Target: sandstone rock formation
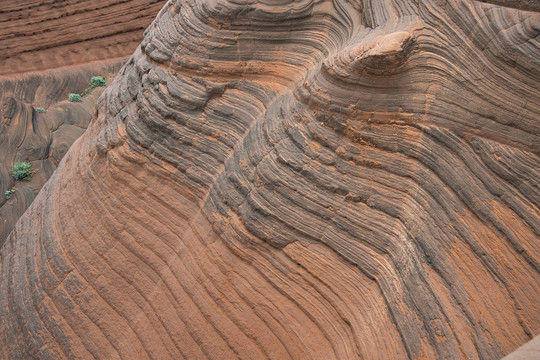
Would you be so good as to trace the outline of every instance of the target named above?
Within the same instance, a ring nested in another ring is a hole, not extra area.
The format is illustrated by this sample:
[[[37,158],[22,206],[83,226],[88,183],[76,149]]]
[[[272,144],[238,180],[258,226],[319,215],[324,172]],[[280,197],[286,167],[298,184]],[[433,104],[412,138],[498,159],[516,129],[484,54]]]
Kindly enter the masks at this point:
[[[128,57],[140,42],[142,32],[150,23],[164,3],[164,0],[111,0],[89,1],[68,0],[54,1],[32,0],[4,0],[0,6],[0,75],[10,74],[49,69],[67,65],[74,65],[99,60]]]
[[[61,1],[29,1],[13,0],[3,2],[0,6],[0,195],[0,245],[50,176],[65,152],[84,130],[90,121],[96,97],[100,93],[99,89],[81,104],[66,103],[68,93],[84,91],[91,76],[116,73],[139,44],[144,30],[150,23],[166,1],[110,0],[97,2]],[[15,183],[9,172],[15,160],[28,160],[39,170],[31,182]],[[13,188],[17,192],[6,202],[4,192]],[[38,106],[49,110],[44,114],[37,114],[34,110]]]
[[[71,145],[84,131],[90,122],[95,102],[103,90],[99,87],[86,97],[82,103],[72,103],[67,100],[69,92],[80,92],[87,87],[89,79],[95,74],[113,74],[121,68],[123,62],[109,61],[43,72],[0,77],[0,155],[0,237],[0,247],[16,222],[31,203],[41,188],[52,174]],[[9,173],[15,161],[29,161],[38,172],[33,176],[31,181],[16,182]],[[15,194],[7,201],[4,196],[5,190],[15,189]],[[35,112],[38,107],[45,108],[45,113]]]
[[[539,13],[471,0],[390,1],[234,0],[170,1],[147,31],[141,45],[98,101],[94,118],[85,134],[75,143],[27,212],[23,215],[0,251],[0,358],[200,359],[500,359],[540,332],[540,169],[540,98]]]

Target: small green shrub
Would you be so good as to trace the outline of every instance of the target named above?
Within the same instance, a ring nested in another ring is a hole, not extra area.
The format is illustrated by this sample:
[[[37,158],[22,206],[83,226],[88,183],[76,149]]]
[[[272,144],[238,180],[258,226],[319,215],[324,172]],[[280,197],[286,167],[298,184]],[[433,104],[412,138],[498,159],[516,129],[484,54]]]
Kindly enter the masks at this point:
[[[5,193],[5,197],[8,201],[10,199],[15,192],[15,189],[10,189],[12,190],[6,190]]]
[[[104,87],[107,85],[104,77],[102,76],[95,76],[91,78],[90,83],[91,87]]]
[[[68,100],[72,102],[82,102],[81,96],[79,94],[71,93],[68,96]]]
[[[103,87],[107,86],[107,84],[104,76],[95,76],[93,77],[92,77],[89,84],[90,86],[83,91],[81,95],[84,97],[94,90],[97,87]]]
[[[37,111],[35,112],[41,113],[45,113],[46,111],[45,109],[41,107],[37,107],[35,110]]]
[[[17,161],[13,166],[12,170],[8,172],[17,180],[21,180],[30,181],[33,174],[39,170],[35,169],[32,169],[30,164],[29,162]]]

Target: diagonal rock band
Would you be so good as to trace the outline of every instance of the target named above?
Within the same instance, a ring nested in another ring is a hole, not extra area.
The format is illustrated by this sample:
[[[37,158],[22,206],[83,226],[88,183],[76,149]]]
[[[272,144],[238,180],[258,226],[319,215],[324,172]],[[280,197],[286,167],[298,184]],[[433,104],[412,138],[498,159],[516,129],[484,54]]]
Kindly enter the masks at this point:
[[[83,359],[501,359],[540,332],[540,191],[540,94],[539,13],[470,0],[434,1],[290,1],[169,1],[148,29],[140,46],[100,97],[88,130],[71,148],[0,250],[0,358]]]

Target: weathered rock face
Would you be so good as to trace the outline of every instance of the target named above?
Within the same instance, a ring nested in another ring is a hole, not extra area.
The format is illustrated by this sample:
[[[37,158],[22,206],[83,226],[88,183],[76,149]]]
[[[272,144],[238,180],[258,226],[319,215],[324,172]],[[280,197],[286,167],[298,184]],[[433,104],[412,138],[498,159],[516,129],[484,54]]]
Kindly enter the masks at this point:
[[[11,0],[2,2],[0,9],[0,75],[48,69],[93,61],[129,56],[140,42],[142,32],[150,23],[165,2],[164,0],[111,0],[89,1],[68,0],[56,1],[30,0]]]
[[[140,43],[143,31],[150,23],[166,1],[110,0],[97,2],[12,0],[3,2],[0,9],[0,155],[0,246],[56,167],[61,158],[76,138],[80,136],[90,121],[96,97],[101,91],[96,91],[80,105],[66,102],[68,93],[84,91],[92,75],[115,74]],[[8,172],[16,160],[30,161],[33,167],[39,170],[30,182],[15,183]],[[12,189],[17,191],[7,203],[3,192]],[[49,110],[45,113],[39,114],[33,110],[38,106]]]
[[[83,103],[72,103],[67,100],[69,92],[79,93],[87,87],[89,79],[96,74],[114,74],[122,67],[123,61],[108,61],[23,75],[0,77],[0,155],[0,237],[0,247],[16,222],[29,206],[41,188],[51,175],[71,145],[84,131],[90,122],[94,106],[103,88],[98,88],[84,98]],[[16,182],[9,172],[16,161],[29,161],[34,169],[38,170],[31,181]],[[15,194],[8,200],[4,197],[5,191],[15,189]],[[41,106],[46,113],[39,113],[35,110]]]
[[[539,198],[540,62],[539,52],[540,16],[536,13],[474,1],[288,1],[202,1],[169,1],[147,32],[144,41],[99,100],[95,116],[86,133],[76,142],[1,249],[0,308],[0,354],[5,358],[66,358],[365,359],[498,359],[540,332],[540,219]]]

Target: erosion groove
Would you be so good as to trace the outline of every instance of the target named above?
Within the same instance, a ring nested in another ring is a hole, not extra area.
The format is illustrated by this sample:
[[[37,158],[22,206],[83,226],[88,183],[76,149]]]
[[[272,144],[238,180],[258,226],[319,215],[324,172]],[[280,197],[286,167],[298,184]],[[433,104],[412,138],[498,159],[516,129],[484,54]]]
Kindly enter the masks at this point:
[[[0,250],[0,357],[12,359],[40,358],[165,359],[500,359],[540,333],[540,157],[540,53],[540,17],[533,6],[504,7],[472,0],[255,1],[247,0],[169,1],[145,33],[144,40],[97,102],[93,120],[84,135],[75,143]]]

